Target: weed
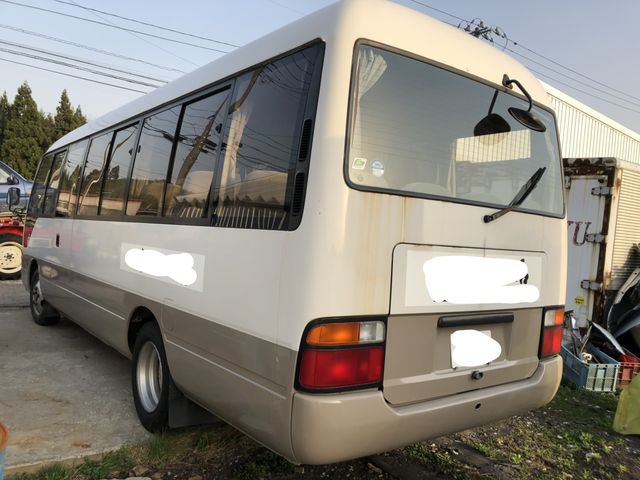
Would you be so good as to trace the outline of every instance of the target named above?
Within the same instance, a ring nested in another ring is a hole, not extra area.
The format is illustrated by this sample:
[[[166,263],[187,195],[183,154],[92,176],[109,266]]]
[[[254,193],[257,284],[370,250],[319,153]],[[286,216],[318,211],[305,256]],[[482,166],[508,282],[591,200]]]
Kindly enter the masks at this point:
[[[275,476],[292,473],[294,470],[294,466],[283,458],[262,447],[256,454],[251,457],[251,460],[241,465],[237,477],[242,480],[249,480],[265,478],[271,478]]]
[[[467,467],[459,463],[451,457],[447,452],[440,449],[434,444],[430,446],[424,443],[420,443],[403,448],[402,452],[428,466],[435,471],[446,475],[455,480],[474,480],[482,477],[469,471]]]
[[[99,460],[92,460],[88,459],[78,466],[75,473],[82,475],[87,480],[99,480],[105,478],[112,477],[114,472],[120,473],[127,472],[132,467],[132,463],[126,450],[117,450],[119,451],[110,452],[105,455]]]

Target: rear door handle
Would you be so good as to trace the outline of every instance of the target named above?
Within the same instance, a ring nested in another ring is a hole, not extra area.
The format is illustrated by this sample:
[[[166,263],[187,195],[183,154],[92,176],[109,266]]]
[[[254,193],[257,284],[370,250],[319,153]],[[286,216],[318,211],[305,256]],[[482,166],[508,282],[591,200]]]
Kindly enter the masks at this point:
[[[474,316],[447,316],[439,318],[437,324],[438,328],[464,327],[495,324],[510,323],[514,321],[514,317],[513,314],[488,314],[490,315]]]
[[[60,245],[60,235],[58,234],[56,234],[56,239],[55,243],[56,247],[59,247]]]

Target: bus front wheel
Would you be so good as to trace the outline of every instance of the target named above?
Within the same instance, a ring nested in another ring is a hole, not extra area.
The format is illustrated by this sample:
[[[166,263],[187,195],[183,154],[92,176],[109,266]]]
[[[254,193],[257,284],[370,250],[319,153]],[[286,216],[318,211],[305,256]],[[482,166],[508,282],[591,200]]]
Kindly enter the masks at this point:
[[[169,393],[171,379],[160,329],[155,322],[147,322],[142,326],[136,338],[133,352],[132,367],[132,390],[136,411],[142,425],[150,432],[159,432],[165,430],[168,425],[168,415]]]

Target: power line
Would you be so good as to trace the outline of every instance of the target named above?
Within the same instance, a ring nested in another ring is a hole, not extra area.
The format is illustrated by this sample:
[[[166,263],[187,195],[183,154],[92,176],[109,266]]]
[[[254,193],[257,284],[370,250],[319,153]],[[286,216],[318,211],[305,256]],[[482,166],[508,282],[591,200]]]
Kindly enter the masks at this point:
[[[11,60],[0,57],[0,61],[24,66],[28,67],[69,77],[83,80],[94,83],[108,86],[121,89],[144,94],[149,93],[144,91],[122,86],[85,77],[57,71],[13,60]]]
[[[629,111],[640,114],[640,110],[636,110],[620,104],[616,103],[593,94],[561,81],[555,78],[530,68],[528,69],[533,72],[537,75],[547,78],[565,86],[589,96],[610,104]]]
[[[608,92],[608,91],[590,85],[586,82],[576,79],[566,74],[552,68],[544,64],[524,55],[509,48],[506,48],[506,50],[526,60],[527,61],[547,69],[572,81],[592,89],[596,91],[610,96],[616,99],[627,102],[633,105],[640,107],[640,103],[633,102],[627,99]]]
[[[286,9],[295,13],[302,15],[304,15],[304,12],[298,10],[281,3],[275,0],[267,0],[271,3],[281,8]]]
[[[594,79],[586,75],[581,73],[531,49],[520,43],[510,39],[501,31],[508,45],[510,43],[523,49],[551,63],[577,75],[590,81],[591,82],[619,93],[627,97],[640,101],[640,98],[634,96],[616,88]],[[633,109],[585,91],[557,79],[549,75],[538,72],[535,69],[528,68],[533,72],[551,80],[602,101],[610,104],[636,113],[640,112]],[[584,85],[593,90],[601,92],[634,105],[638,104],[614,95],[591,85],[585,83],[555,70],[547,66],[510,49],[507,49],[511,52],[567,78],[577,83]],[[408,0],[410,1],[453,18],[470,23],[470,21],[457,16],[443,10],[438,9],[420,1],[416,0]]]
[[[53,1],[62,4],[74,6],[85,10],[99,13],[124,20],[147,26],[175,33],[182,35],[228,46],[233,47],[240,47],[238,45],[206,37],[193,34],[170,28],[128,17],[85,6],[79,4],[75,2],[60,0],[51,0]]]
[[[184,62],[197,67],[198,65],[195,63],[160,46],[153,42],[135,33],[127,31],[126,33],[131,36],[145,43],[170,55],[183,61]],[[93,15],[98,18],[107,22],[113,26],[117,26],[115,23],[105,18],[94,12],[89,12]]]
[[[79,58],[56,53],[45,49],[41,49],[18,43],[16,43],[0,39],[0,44],[3,44],[15,47],[37,52],[56,57],[97,67],[145,79],[162,83],[167,83],[167,81],[165,80],[152,77],[125,70],[124,70]]]
[[[102,22],[48,9],[31,5],[29,5],[10,0],[0,0],[1,2],[32,9],[46,12],[70,18],[113,28],[146,36],[171,42],[220,53],[228,53],[228,51],[209,47],[166,37],[128,28],[105,22]]]
[[[187,73],[182,70],[157,64],[140,59],[119,54],[105,50],[59,38],[28,30],[8,25],[0,24],[0,28],[6,29],[33,36],[73,46],[98,53],[107,55],[126,60],[145,64],[160,69],[180,73],[182,74]]]
[[[135,84],[156,88],[159,86],[157,85],[128,78],[117,75],[107,73],[73,64],[36,55],[4,48],[0,47],[0,52],[3,52],[18,56],[22,56],[33,59],[51,63],[95,74]]]
[[[528,51],[533,54],[542,58],[553,64],[561,67],[573,73],[589,80],[599,85],[610,89],[622,94],[626,96],[640,101],[640,98],[636,97],[625,92],[591,78],[569,67],[563,65],[543,55],[532,50],[520,43],[512,40],[508,40],[513,44]]]
[[[431,6],[427,4],[417,0],[409,0],[412,2],[420,5],[427,8],[445,15],[455,19],[462,22],[468,22],[468,20],[445,11]]]

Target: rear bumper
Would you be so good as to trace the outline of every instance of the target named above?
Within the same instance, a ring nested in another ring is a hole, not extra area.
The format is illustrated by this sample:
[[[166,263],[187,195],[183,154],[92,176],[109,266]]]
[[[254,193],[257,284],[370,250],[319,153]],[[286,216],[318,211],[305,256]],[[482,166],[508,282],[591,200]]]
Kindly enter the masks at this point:
[[[402,407],[393,407],[386,402],[381,391],[370,391],[355,393],[324,395],[314,395],[299,393],[294,394],[292,420],[292,438],[295,461],[305,464],[322,464],[336,462],[394,449],[415,442],[459,431],[491,422],[540,407],[551,401],[558,389],[562,374],[562,361],[560,355],[541,362],[533,375],[526,380],[469,392]]]

